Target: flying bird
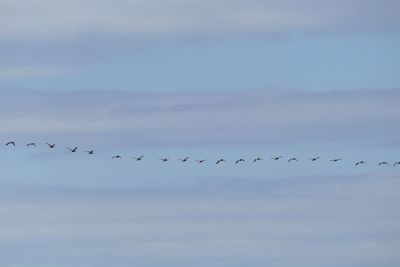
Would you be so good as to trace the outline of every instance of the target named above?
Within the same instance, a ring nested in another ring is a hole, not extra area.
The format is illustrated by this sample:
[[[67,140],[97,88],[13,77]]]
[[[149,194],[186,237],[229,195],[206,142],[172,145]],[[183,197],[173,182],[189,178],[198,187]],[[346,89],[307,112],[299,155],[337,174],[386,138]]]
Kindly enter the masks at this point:
[[[330,160],[330,162],[337,162],[343,159],[340,158],[338,158]]]
[[[73,149],[68,147],[67,146],[68,150],[70,150],[71,153],[73,153],[77,152],[78,147],[73,148]]]
[[[186,162],[189,158],[190,157],[186,157],[183,159],[179,159],[183,162]]]
[[[123,158],[119,155],[114,155],[114,157],[113,155],[111,159],[119,159]]]
[[[217,166],[219,163],[226,162],[225,159],[220,159],[216,162]]]
[[[244,159],[240,159],[236,161],[235,164],[237,164],[241,162],[245,162],[245,160]]]
[[[282,158],[282,156],[279,156],[275,157],[271,157],[271,159],[276,160],[280,160],[278,159]]]
[[[6,143],[6,146],[13,145],[15,148],[16,145],[14,141],[10,141]]]
[[[388,162],[382,161],[384,162],[381,162],[377,165],[380,166],[384,165],[388,166],[389,165]]]
[[[89,155],[93,155],[94,154],[94,150],[85,150],[87,151],[83,151],[85,152],[89,154]]]
[[[317,156],[319,157],[309,158],[311,161],[315,161],[319,159],[320,157],[321,156]]]
[[[36,144],[32,142],[30,143],[29,143],[26,145],[27,147],[32,146],[36,147]]]
[[[398,162],[395,162],[393,166],[400,165],[400,161],[396,161]]]
[[[196,162],[198,162],[200,164],[204,162],[205,161],[207,160],[205,159],[201,159],[203,160],[196,160]]]
[[[292,159],[291,157],[288,161],[289,164],[291,161],[296,161],[297,163],[298,159],[294,157]]]
[[[166,162],[170,159],[168,158],[160,158],[162,159],[158,159],[164,162]]]
[[[256,158],[252,161],[255,162],[263,159],[259,157]]]
[[[364,161],[359,161],[354,165],[356,166],[367,163]]]
[[[143,159],[144,155],[143,155],[139,157],[132,157],[137,161],[141,161]]]
[[[46,143],[50,149],[51,149],[55,148],[55,144],[52,144]]]

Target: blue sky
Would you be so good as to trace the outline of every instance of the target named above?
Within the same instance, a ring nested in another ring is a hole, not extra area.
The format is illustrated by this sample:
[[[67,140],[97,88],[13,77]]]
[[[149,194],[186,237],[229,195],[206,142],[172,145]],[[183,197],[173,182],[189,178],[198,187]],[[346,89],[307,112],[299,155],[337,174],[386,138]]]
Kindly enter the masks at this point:
[[[138,0],[134,1],[74,0],[2,0],[0,4],[0,160],[2,166],[0,188],[0,264],[5,267],[170,266],[325,266],[399,266],[399,212],[399,167],[377,167],[379,161],[399,162],[400,110],[400,3],[390,0],[335,0],[228,1]],[[78,154],[70,154],[66,147],[79,146]],[[16,140],[16,148],[3,146],[8,140]],[[37,142],[38,148],[25,148],[27,142]],[[227,164],[215,166],[218,158],[226,158]],[[45,142],[56,143],[56,148],[50,152]],[[289,157],[299,157],[299,163],[287,163]],[[144,162],[135,162],[132,157],[144,155]],[[239,165],[232,164],[240,157],[248,161]],[[96,149],[93,157],[83,153],[88,149]],[[250,161],[260,155],[264,160],[255,164]],[[353,166],[360,159],[368,163],[360,167]],[[190,156],[189,162],[183,164],[177,159]],[[328,161],[333,158],[344,158],[339,164]],[[114,154],[122,155],[122,160],[110,160]],[[165,164],[158,160],[167,156],[172,160]],[[322,156],[317,162],[310,162],[309,157]],[[280,155],[285,157],[275,162],[270,157]],[[205,158],[206,162],[202,166],[194,161]]]
[[[400,36],[391,33],[343,34],[335,33],[331,35],[321,33],[316,35],[275,37],[271,36],[227,36],[218,38],[204,37],[200,40],[192,37],[161,40],[138,40],[132,37],[101,40],[89,37],[66,44],[61,42],[17,44],[11,42],[2,44],[2,72],[0,76],[3,88],[22,88],[51,91],[88,90],[110,90],[114,89],[135,91],[158,92],[221,91],[265,89],[330,90],[386,88],[395,88],[400,82],[396,71],[400,66],[400,58],[398,50],[400,43]]]
[[[396,88],[400,80],[396,72],[400,63],[398,48],[400,44],[398,14],[399,8],[396,1],[308,1],[217,1],[218,5],[212,1],[118,1],[112,5],[104,1],[64,1],[56,3],[46,0],[31,2],[19,1],[2,1],[1,6],[2,25],[0,29],[0,44],[1,50],[0,76],[2,87],[52,91],[57,90],[69,91],[86,89],[147,91],[221,91],[267,89],[328,90],[339,89]]]

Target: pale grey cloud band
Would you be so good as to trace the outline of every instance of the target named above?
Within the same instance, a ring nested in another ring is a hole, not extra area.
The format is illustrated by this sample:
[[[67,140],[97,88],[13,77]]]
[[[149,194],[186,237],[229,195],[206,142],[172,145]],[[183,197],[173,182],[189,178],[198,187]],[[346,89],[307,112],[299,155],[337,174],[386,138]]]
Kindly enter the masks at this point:
[[[115,266],[120,267],[138,265],[147,267],[160,266],[206,266],[221,267],[264,266],[269,263],[280,267],[301,266],[328,267],[341,266],[398,266],[400,259],[398,252],[400,241],[398,227],[400,217],[398,211],[399,196],[396,189],[399,185],[399,176],[384,176],[377,177],[299,177],[282,181],[276,179],[259,183],[236,184],[231,182],[224,184],[190,188],[167,189],[163,191],[121,189],[111,193],[109,189],[98,191],[83,189],[72,189],[61,192],[56,188],[21,189],[5,198],[8,189],[2,187],[0,202],[0,264],[5,267],[68,266],[84,267],[91,266]]]
[[[20,40],[60,40],[71,39],[100,34],[108,36],[125,35],[131,35],[139,37],[165,37],[196,34],[222,34],[260,32],[271,34],[280,34],[306,32],[310,33],[331,31],[350,32],[370,32],[396,30],[399,26],[400,5],[398,1],[385,0],[381,1],[369,0],[365,1],[361,0],[333,1],[328,0],[316,1],[307,0],[261,1],[220,0],[216,1],[187,1],[181,0],[163,1],[155,0],[147,1],[143,0],[129,1],[119,0],[114,2],[90,0],[81,1],[75,0],[63,0],[59,1],[43,0],[28,1],[24,0],[6,0],[0,2],[0,35],[1,39]]]
[[[105,145],[112,139],[115,146],[145,144],[242,144],[297,143],[325,141],[358,141],[369,140],[377,143],[388,142],[395,144],[398,140],[400,129],[396,122],[400,117],[400,91],[395,90],[364,90],[321,92],[296,92],[260,91],[221,93],[183,93],[153,94],[126,92],[98,92],[94,91],[61,93],[52,93],[0,91],[2,102],[0,108],[1,136],[8,138],[16,137],[22,141],[32,138],[50,138],[56,142],[74,142],[87,144],[96,139],[100,145]]]

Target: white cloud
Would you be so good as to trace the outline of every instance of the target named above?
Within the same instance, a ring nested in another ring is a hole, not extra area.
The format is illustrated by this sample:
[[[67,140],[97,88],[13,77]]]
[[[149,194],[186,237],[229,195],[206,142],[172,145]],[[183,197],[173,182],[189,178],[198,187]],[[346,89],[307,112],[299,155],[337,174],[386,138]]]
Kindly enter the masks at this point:
[[[125,0],[110,1],[98,0],[63,0],[59,1],[43,0],[30,1],[26,0],[5,0],[0,2],[0,37],[8,39],[46,39],[50,40],[75,38],[96,34],[112,36],[117,35],[128,35],[152,37],[205,34],[222,34],[260,32],[270,34],[335,31],[363,31],[396,30],[399,25],[400,6],[397,1],[386,0],[382,1],[363,0],[335,1],[324,0],[320,1],[303,0],[265,1],[242,1],[238,0],[200,1],[171,0],[167,1],[153,0],[148,1],[142,0],[131,1]]]

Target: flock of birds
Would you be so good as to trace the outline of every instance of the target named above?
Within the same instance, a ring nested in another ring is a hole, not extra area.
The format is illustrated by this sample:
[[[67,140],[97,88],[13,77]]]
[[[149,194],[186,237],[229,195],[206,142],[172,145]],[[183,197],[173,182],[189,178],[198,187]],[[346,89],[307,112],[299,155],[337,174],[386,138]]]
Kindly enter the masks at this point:
[[[8,141],[5,145],[6,147],[11,146],[16,147],[16,141]],[[74,153],[78,152],[78,146],[72,148],[68,147],[66,148],[71,152],[69,153]],[[389,162],[385,161],[378,162],[378,166],[390,166]],[[288,158],[288,163],[294,162],[298,162],[298,158],[294,157]],[[223,163],[226,163],[226,159],[221,158],[216,161],[216,165]],[[54,149],[57,144],[45,143],[49,149]],[[134,160],[138,161],[142,161],[145,155],[142,155],[138,157],[133,157]],[[355,162],[355,166],[366,164],[367,163],[363,160]],[[37,147],[36,143],[31,142],[27,144],[26,143],[26,147]],[[277,156],[269,158],[276,161],[282,159],[284,156]],[[309,160],[314,162],[320,159],[320,156],[308,158]],[[247,160],[241,158],[237,160],[236,159],[235,164],[243,163]],[[122,159],[122,155],[113,155],[110,159]],[[90,150],[83,151],[89,155],[94,155],[94,149]],[[329,161],[335,163],[343,160],[340,158],[335,158]],[[260,157],[259,157],[253,159],[253,164],[264,159]],[[167,162],[171,159],[166,157],[158,159],[163,162]],[[178,160],[183,162],[187,162],[190,158],[189,156]],[[194,160],[200,164],[204,163],[207,159],[203,159],[199,160]],[[393,162],[393,166],[400,165],[400,161]]]

